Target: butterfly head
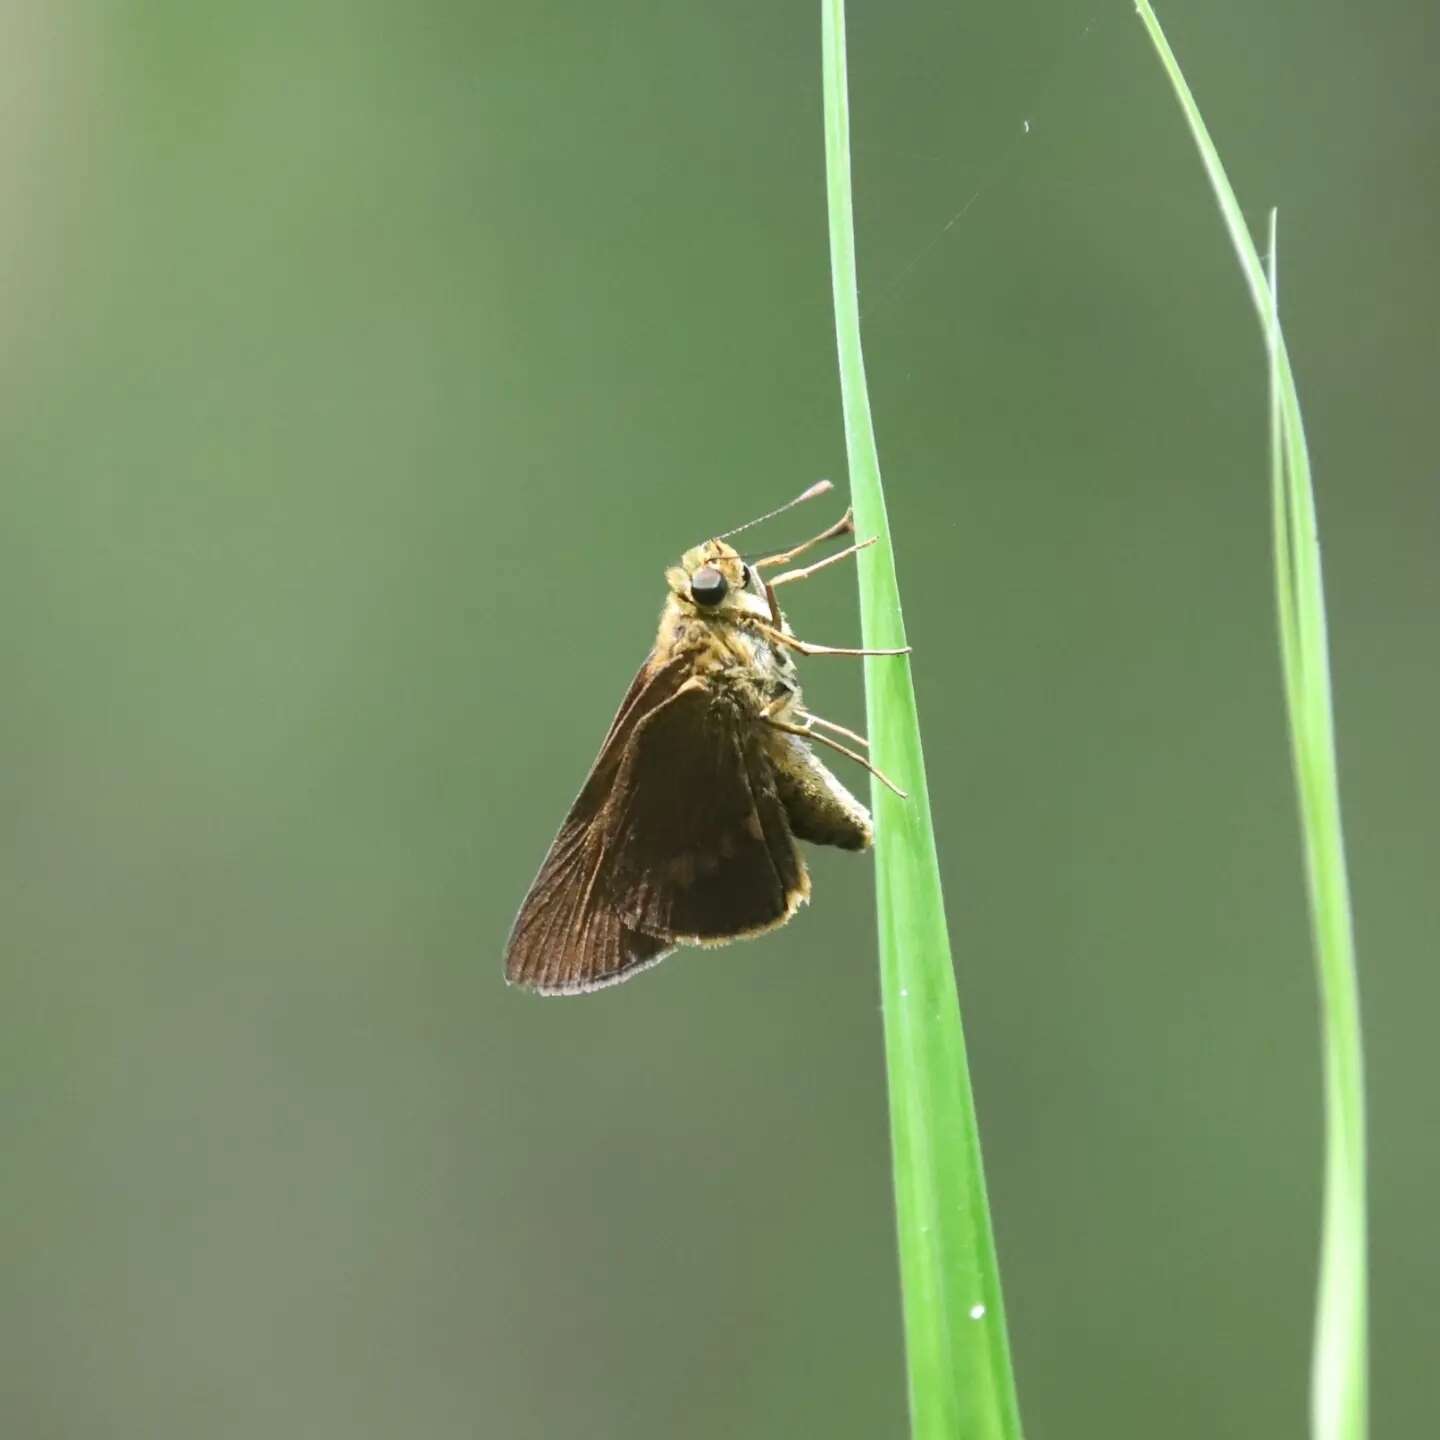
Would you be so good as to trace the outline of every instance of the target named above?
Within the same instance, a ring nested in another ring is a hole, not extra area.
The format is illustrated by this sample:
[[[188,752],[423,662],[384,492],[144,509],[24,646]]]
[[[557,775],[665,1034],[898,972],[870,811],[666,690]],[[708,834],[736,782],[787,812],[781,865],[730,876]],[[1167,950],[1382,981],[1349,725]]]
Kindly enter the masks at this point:
[[[669,569],[666,576],[671,593],[687,608],[700,615],[720,616],[747,613],[763,617],[769,614],[763,588],[758,576],[724,540],[714,539],[687,551],[678,565]]]

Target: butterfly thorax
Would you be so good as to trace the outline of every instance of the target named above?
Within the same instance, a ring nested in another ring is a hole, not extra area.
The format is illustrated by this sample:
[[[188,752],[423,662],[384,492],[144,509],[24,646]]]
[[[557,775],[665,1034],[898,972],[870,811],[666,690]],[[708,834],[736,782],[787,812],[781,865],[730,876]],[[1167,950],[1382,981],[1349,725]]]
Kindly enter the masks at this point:
[[[757,715],[768,706],[776,707],[774,713],[789,713],[798,705],[800,693],[794,662],[787,648],[769,639],[744,612],[708,615],[672,594],[663,613],[652,662],[657,668],[683,657],[694,676],[704,679],[717,701],[732,703],[748,715]]]

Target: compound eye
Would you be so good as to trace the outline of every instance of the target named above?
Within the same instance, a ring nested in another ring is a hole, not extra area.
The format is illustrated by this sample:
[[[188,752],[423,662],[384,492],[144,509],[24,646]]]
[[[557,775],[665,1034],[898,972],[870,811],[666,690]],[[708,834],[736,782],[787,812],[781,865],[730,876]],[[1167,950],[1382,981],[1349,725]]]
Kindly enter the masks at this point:
[[[699,604],[710,606],[720,603],[728,592],[728,584],[723,574],[715,566],[706,565],[697,570],[691,578],[690,586],[692,598]]]

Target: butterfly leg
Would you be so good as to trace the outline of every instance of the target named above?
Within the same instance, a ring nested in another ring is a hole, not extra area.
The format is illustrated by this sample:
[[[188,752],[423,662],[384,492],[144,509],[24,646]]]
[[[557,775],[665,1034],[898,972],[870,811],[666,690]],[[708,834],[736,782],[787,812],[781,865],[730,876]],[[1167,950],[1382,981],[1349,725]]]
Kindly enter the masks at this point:
[[[848,508],[840,520],[819,534],[785,551],[764,557],[753,563],[761,568],[776,564],[787,564],[799,555],[828,540],[854,531],[853,512]]]
[[[808,577],[816,572],[842,560],[875,543],[878,537],[872,537],[810,566],[785,572],[765,583],[765,592],[769,605],[771,620],[777,629],[784,629],[783,617],[774,591],[777,586]],[[839,535],[853,532],[853,513],[848,510],[842,520],[822,534],[791,549],[756,562],[757,571],[761,566],[778,563],[787,563],[816,544]]]
[[[863,736],[836,723],[824,719],[811,713],[807,718],[812,725],[819,725],[845,737],[868,749],[868,740]]]
[[[771,624],[775,630],[783,632],[784,626],[784,619],[778,603],[773,584],[765,582],[765,593],[769,605]]]
[[[783,572],[766,583],[770,589],[781,585],[806,578],[861,551],[878,542],[878,537],[873,536],[866,540],[850,546],[809,566]]]
[[[832,647],[806,642],[775,627],[761,622],[752,622],[772,641],[806,655],[883,656],[897,656],[911,653],[911,647],[880,649]]]
[[[848,656],[899,656],[911,653],[912,647],[907,646],[898,648],[861,648],[831,647],[802,641],[794,636],[784,637],[783,643],[807,656],[833,655]]]
[[[813,727],[817,717],[809,716],[810,725],[797,725],[780,719],[770,713],[776,701],[761,711],[759,718],[776,729],[826,745],[863,766],[877,779],[902,799],[908,799],[908,794],[860,753],[823,734],[816,733]],[[869,743],[831,722],[819,722],[841,731],[864,744]]]
[[[827,567],[843,560],[876,543],[878,536],[851,546],[810,566],[783,572],[772,580],[765,581],[765,590],[770,608],[771,621],[778,628],[783,628],[783,620],[775,594],[775,588],[781,585],[806,578]]]
[[[868,740],[863,736],[835,722],[831,722],[807,711],[804,719],[809,726],[819,725],[845,737],[868,749]],[[789,704],[792,697],[787,694],[776,698],[764,707],[760,713],[760,718],[768,720],[778,715],[785,705]]]

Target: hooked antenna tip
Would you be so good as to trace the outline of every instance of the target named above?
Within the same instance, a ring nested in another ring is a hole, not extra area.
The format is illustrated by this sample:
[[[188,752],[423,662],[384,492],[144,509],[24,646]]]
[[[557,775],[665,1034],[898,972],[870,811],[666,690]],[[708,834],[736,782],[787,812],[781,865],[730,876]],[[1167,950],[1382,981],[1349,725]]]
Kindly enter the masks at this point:
[[[773,510],[713,538],[725,539],[781,514],[799,504],[826,493],[835,487],[829,479],[823,479],[814,483],[798,496]]]

